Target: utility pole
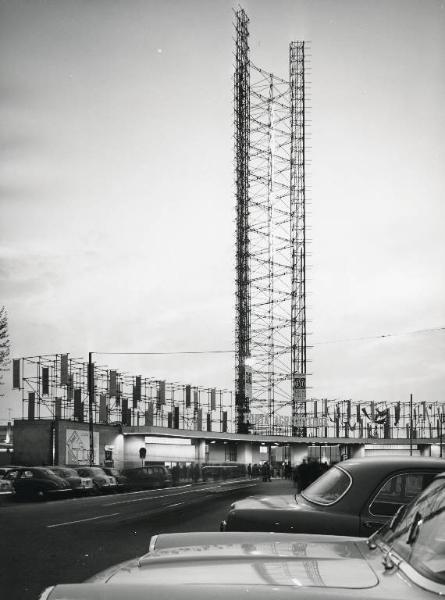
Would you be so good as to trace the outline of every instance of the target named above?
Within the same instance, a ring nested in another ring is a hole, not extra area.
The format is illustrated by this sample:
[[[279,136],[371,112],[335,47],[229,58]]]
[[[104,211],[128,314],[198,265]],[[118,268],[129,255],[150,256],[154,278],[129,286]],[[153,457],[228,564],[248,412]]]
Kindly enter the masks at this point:
[[[440,453],[440,458],[444,457],[443,456],[443,431],[444,415],[439,413],[439,424],[440,428],[439,433],[440,433],[439,437]]]
[[[88,386],[89,408],[89,440],[90,444],[89,453],[89,460],[90,466],[94,465],[94,432],[93,413],[94,391],[94,363],[92,362],[92,358],[93,352],[89,352],[88,373]]]
[[[410,394],[410,432],[409,436],[410,442],[410,456],[412,456],[413,450],[413,396],[414,395]]]

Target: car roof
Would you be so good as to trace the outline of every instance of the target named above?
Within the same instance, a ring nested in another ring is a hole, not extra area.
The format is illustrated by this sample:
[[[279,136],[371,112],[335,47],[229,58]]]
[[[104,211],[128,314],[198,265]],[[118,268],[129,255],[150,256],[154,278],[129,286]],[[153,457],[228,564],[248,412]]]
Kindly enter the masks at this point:
[[[351,459],[337,463],[335,467],[342,469],[348,473],[352,480],[350,490],[334,504],[343,512],[349,510],[356,510],[358,506],[362,506],[387,477],[402,471],[408,470],[429,472],[434,471],[438,474],[445,471],[445,460],[440,458],[400,456],[373,456],[363,458]],[[306,497],[303,490],[302,495]]]
[[[350,471],[358,469],[362,471],[370,470],[368,471],[378,470],[382,472],[386,470],[391,471],[400,468],[422,468],[443,469],[445,472],[445,459],[441,458],[416,456],[396,455],[386,455],[384,456],[372,456],[356,458],[352,458],[341,462],[336,465]]]

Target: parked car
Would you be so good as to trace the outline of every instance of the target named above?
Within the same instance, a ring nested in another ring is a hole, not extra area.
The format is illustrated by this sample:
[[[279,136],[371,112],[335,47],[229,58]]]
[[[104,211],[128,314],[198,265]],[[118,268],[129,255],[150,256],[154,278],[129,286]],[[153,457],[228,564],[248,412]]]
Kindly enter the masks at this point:
[[[14,493],[14,489],[12,481],[8,480],[9,479],[0,478],[0,494],[9,494],[9,495]]]
[[[127,485],[128,489],[152,489],[170,486],[172,485],[172,476],[166,467],[161,465],[150,465],[141,467],[124,469],[123,474],[127,479]]]
[[[71,492],[71,487],[68,482],[55,474],[48,467],[21,467],[10,471],[5,475],[5,479],[10,480],[13,484],[15,492],[16,499],[46,499],[63,496],[68,496]]]
[[[23,467],[22,465],[8,465],[6,466],[1,466],[0,469],[0,478],[4,478],[10,471],[16,470]]]
[[[90,477],[84,477],[80,476],[74,468],[59,466],[50,466],[49,469],[58,476],[66,480],[69,484],[74,493],[81,494],[85,494],[93,492],[93,479]]]
[[[190,600],[247,598],[285,600],[437,600],[445,595],[445,476],[439,476],[404,512],[400,513],[380,531],[368,538],[301,534],[254,532],[219,532],[163,534],[151,538],[148,552],[143,556],[112,567],[96,575],[84,583],[56,585],[44,591],[39,600],[110,600],[120,598],[131,600],[145,600],[149,598],[176,600]]]
[[[396,456],[387,456],[346,460],[334,466],[296,496],[290,495],[252,497],[233,503],[226,518],[220,525],[221,531],[273,531],[338,535],[368,536],[392,517],[400,506],[408,503],[424,489],[438,473],[445,471],[445,460],[431,458]]]
[[[15,466],[2,466],[0,469],[0,494],[5,495],[11,495],[15,493],[15,492],[12,480],[5,477],[9,472],[20,467]]]
[[[126,476],[122,472],[116,468],[112,467],[105,467],[104,465],[103,470],[107,475],[115,477],[117,483],[117,487],[118,491],[123,491],[128,489],[128,480]]]
[[[113,492],[117,490],[117,483],[115,477],[107,474],[102,467],[96,466],[79,466],[75,468],[80,477],[91,478],[93,481],[93,491],[96,493],[100,493]]]

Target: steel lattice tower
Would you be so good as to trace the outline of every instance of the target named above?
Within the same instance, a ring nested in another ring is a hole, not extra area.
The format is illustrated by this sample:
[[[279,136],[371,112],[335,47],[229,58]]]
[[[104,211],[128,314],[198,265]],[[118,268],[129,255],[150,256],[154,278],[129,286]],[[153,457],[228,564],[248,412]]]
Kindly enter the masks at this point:
[[[237,11],[236,16],[236,60],[234,84],[235,150],[236,174],[237,222],[236,310],[237,317],[236,328],[236,376],[235,389],[236,431],[241,432],[247,432],[247,417],[249,410],[249,405],[246,393],[246,358],[250,356],[250,272],[248,224],[249,201],[248,196],[249,174],[249,149],[250,139],[249,135],[250,109],[249,58],[248,33],[248,19],[244,11]]]
[[[294,435],[306,435],[306,429],[301,419],[306,413],[306,201],[305,168],[305,51],[304,42],[292,42],[290,46],[289,54],[291,109],[291,145],[290,178],[291,234],[292,258],[291,355],[291,381],[293,425],[292,431]]]
[[[280,433],[290,429],[277,418],[291,412],[294,433],[301,435],[298,418],[305,414],[306,338],[305,273],[304,90],[304,42],[290,44],[290,81],[282,79],[255,66],[249,59],[248,32],[248,18],[241,8],[235,14],[236,40],[234,90],[235,116],[235,155],[237,222],[236,335],[236,390],[237,432],[253,430],[269,433]],[[253,415],[260,415],[262,422],[253,423]]]

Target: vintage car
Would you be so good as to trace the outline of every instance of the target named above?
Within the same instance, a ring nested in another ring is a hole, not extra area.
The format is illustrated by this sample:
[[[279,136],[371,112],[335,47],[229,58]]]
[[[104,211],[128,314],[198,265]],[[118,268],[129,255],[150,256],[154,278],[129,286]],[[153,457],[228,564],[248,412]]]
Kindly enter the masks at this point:
[[[133,490],[154,489],[167,487],[172,485],[172,476],[166,467],[161,465],[148,465],[144,466],[124,469],[122,472],[126,479],[126,489]]]
[[[145,600],[149,598],[160,600],[224,600],[243,598],[286,600],[384,600],[437,600],[445,594],[445,476],[438,476],[431,486],[408,507],[404,507],[383,529],[368,538],[261,532],[219,532],[163,534],[152,537],[147,555],[112,567],[83,583],[58,585],[45,589],[39,600]]]
[[[91,477],[81,477],[75,469],[69,467],[59,466],[52,466],[47,468],[61,478],[67,481],[71,487],[74,493],[79,494],[87,494],[92,493],[93,489],[93,481]]]
[[[5,475],[5,479],[10,480],[13,484],[15,492],[15,497],[17,500],[24,499],[34,499],[45,500],[50,498],[65,497],[71,493],[71,487],[68,482],[51,471],[46,467],[19,467],[11,470]]]
[[[407,504],[423,490],[439,472],[445,472],[445,460],[438,458],[431,458],[403,456],[387,456],[345,460],[331,468],[299,494],[295,495],[250,497],[232,504],[227,517],[220,525],[221,531],[270,531],[357,536],[367,537],[392,517],[401,505]]]
[[[93,492],[97,494],[113,492],[117,491],[117,482],[114,476],[107,475],[101,466],[77,466],[75,469],[80,477],[85,478],[91,478],[93,483]]]

